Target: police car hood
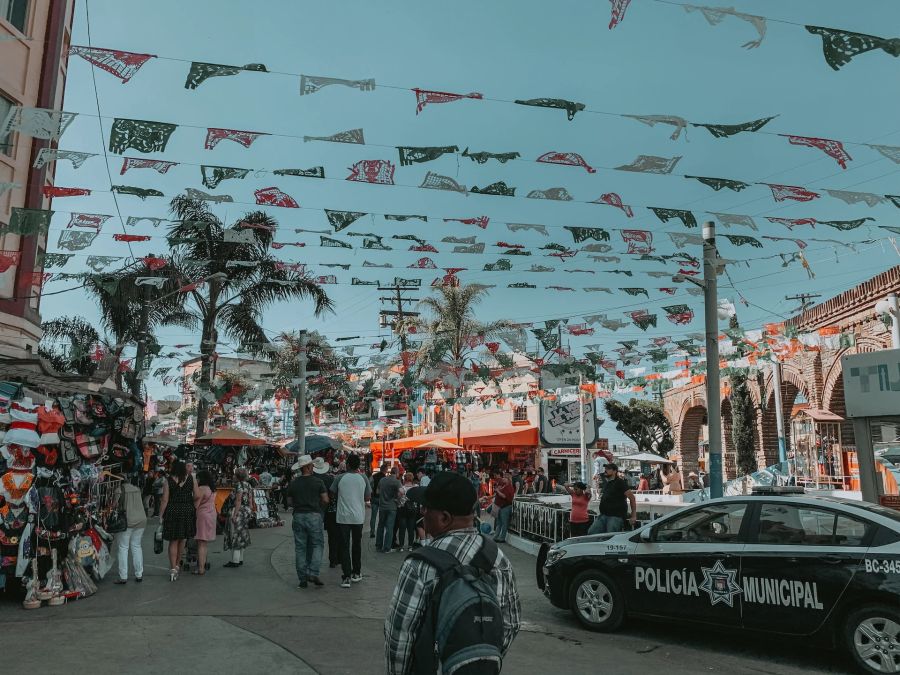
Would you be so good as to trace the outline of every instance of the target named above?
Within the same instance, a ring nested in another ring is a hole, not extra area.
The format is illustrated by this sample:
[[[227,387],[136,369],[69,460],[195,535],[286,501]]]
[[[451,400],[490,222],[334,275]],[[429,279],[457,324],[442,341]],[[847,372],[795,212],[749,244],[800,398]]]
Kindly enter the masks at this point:
[[[589,535],[567,539],[562,543],[565,545],[595,543],[604,542],[621,535],[624,533],[606,533],[604,534]]]

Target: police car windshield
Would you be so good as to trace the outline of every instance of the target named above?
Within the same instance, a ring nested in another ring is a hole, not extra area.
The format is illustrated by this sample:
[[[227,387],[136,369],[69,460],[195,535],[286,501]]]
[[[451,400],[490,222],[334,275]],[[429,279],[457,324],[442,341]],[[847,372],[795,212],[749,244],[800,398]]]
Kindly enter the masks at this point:
[[[900,524],[900,511],[888,508],[878,505],[866,502],[857,502],[853,501],[852,505],[857,508],[885,517],[890,519],[896,523]]]

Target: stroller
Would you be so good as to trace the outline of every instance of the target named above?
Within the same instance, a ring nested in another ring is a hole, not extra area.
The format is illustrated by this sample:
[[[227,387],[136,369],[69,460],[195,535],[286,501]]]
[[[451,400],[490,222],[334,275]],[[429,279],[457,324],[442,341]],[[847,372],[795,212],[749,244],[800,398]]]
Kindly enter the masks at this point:
[[[199,571],[198,550],[197,539],[191,538],[186,541],[184,553],[181,562],[181,569],[186,572],[190,572]],[[208,560],[205,565],[205,571],[210,570],[210,564]]]

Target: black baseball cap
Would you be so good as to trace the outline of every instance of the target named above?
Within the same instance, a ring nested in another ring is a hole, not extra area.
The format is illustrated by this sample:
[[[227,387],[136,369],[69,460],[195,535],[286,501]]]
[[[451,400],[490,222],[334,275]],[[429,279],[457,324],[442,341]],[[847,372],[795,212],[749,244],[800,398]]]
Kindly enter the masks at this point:
[[[422,504],[428,509],[447,512],[455,516],[463,516],[470,515],[474,512],[477,496],[474,486],[467,478],[455,472],[440,472],[434,477],[424,491]]]
[[[614,463],[610,462],[604,466],[604,469],[610,469],[615,470],[617,471],[619,467]]]

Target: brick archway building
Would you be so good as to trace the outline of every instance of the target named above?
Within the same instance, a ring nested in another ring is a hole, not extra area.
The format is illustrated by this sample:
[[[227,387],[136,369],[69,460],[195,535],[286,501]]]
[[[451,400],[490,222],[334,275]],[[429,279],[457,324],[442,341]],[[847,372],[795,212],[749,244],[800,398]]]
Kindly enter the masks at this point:
[[[801,395],[812,409],[822,409],[844,417],[846,413],[840,358],[845,354],[875,351],[892,347],[890,331],[874,312],[875,304],[891,292],[900,293],[900,266],[896,266],[847,291],[811,308],[786,322],[801,332],[809,333],[825,327],[837,327],[856,336],[854,347],[841,349],[822,348],[816,351],[801,351],[783,363],[780,395],[785,416],[785,438],[790,449],[790,418],[794,404]],[[684,471],[697,470],[700,443],[706,421],[706,395],[705,382],[671,389],[664,394],[664,409],[673,429],[676,450],[681,454]],[[754,444],[758,466],[762,468],[777,463],[778,449],[774,391],[771,371],[767,369],[757,379],[748,381],[755,416]],[[722,396],[723,469],[727,480],[736,477],[736,456],[732,440],[730,401],[727,396]],[[846,421],[840,425],[840,443],[844,446],[854,446],[852,425]]]

